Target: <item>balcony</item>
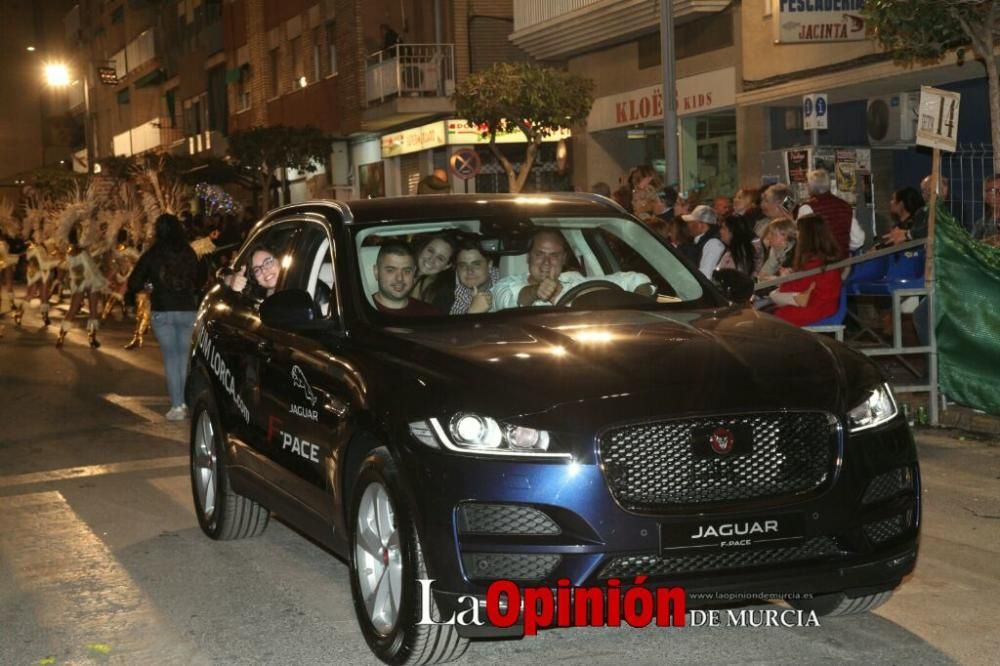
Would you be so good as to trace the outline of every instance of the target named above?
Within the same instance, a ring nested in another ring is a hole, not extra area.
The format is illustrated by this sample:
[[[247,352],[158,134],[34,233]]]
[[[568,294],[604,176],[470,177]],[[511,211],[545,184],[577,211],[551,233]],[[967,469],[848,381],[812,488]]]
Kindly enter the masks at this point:
[[[365,76],[365,109],[363,113],[363,128],[369,130],[376,130],[424,117],[452,112],[453,108],[450,98],[455,86],[454,44],[400,44],[367,57]]]
[[[539,60],[559,60],[628,40],[648,33],[659,26],[659,3],[655,0],[547,0],[543,3],[532,0],[514,0],[514,31],[510,37],[513,42]],[[723,11],[731,4],[730,0],[672,0],[675,25],[681,25],[694,19]]]
[[[130,156],[157,149],[170,147],[174,143],[184,138],[183,131],[179,128],[169,128],[169,118],[156,118],[113,137],[113,152],[115,156]]]

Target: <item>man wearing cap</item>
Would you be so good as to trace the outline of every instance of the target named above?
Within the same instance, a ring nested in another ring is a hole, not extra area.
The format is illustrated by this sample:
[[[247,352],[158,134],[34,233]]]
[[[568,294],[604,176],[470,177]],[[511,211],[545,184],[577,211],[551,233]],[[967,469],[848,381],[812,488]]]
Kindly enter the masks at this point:
[[[707,205],[699,205],[688,214],[681,216],[687,224],[689,231],[693,237],[699,269],[705,276],[711,279],[714,271],[725,251],[725,246],[719,237],[718,220],[715,211]]]
[[[431,175],[425,177],[418,182],[417,195],[432,194],[447,194],[451,193],[451,185],[446,171],[442,168],[436,168]]]

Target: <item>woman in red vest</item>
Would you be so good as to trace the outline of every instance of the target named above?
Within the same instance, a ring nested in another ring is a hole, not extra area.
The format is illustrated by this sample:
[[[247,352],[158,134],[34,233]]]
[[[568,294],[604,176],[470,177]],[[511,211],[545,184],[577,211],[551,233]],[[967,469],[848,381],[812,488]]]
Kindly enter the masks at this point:
[[[773,300],[780,305],[773,314],[795,325],[804,326],[833,315],[839,307],[841,284],[841,270],[831,270],[782,284],[772,295]],[[829,262],[838,260],[840,248],[822,217],[818,215],[806,215],[797,220],[798,236],[792,269],[783,269],[783,273],[804,271],[817,268]]]

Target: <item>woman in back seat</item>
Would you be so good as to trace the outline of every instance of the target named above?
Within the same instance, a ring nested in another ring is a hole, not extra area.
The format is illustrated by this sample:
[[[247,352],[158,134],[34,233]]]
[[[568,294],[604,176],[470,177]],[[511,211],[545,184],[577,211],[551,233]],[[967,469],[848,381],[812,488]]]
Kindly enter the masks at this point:
[[[410,297],[418,299],[436,306],[440,311],[447,312],[454,296],[453,289],[454,285],[452,268],[455,251],[455,242],[449,235],[437,234],[428,239],[416,252],[418,274]]]

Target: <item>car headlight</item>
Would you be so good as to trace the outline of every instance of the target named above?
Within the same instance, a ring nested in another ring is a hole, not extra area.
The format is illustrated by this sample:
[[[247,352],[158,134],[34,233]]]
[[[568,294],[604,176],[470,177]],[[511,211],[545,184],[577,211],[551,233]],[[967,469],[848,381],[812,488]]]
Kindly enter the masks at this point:
[[[896,417],[898,413],[898,407],[891,389],[887,384],[883,384],[871,391],[865,401],[848,412],[849,432],[856,432],[882,425]]]
[[[503,423],[491,417],[471,412],[459,412],[443,423],[436,418],[409,423],[410,433],[419,441],[435,448],[443,447],[452,451],[476,455],[521,456],[572,459],[572,454],[548,451],[551,440],[549,432],[528,427]]]

